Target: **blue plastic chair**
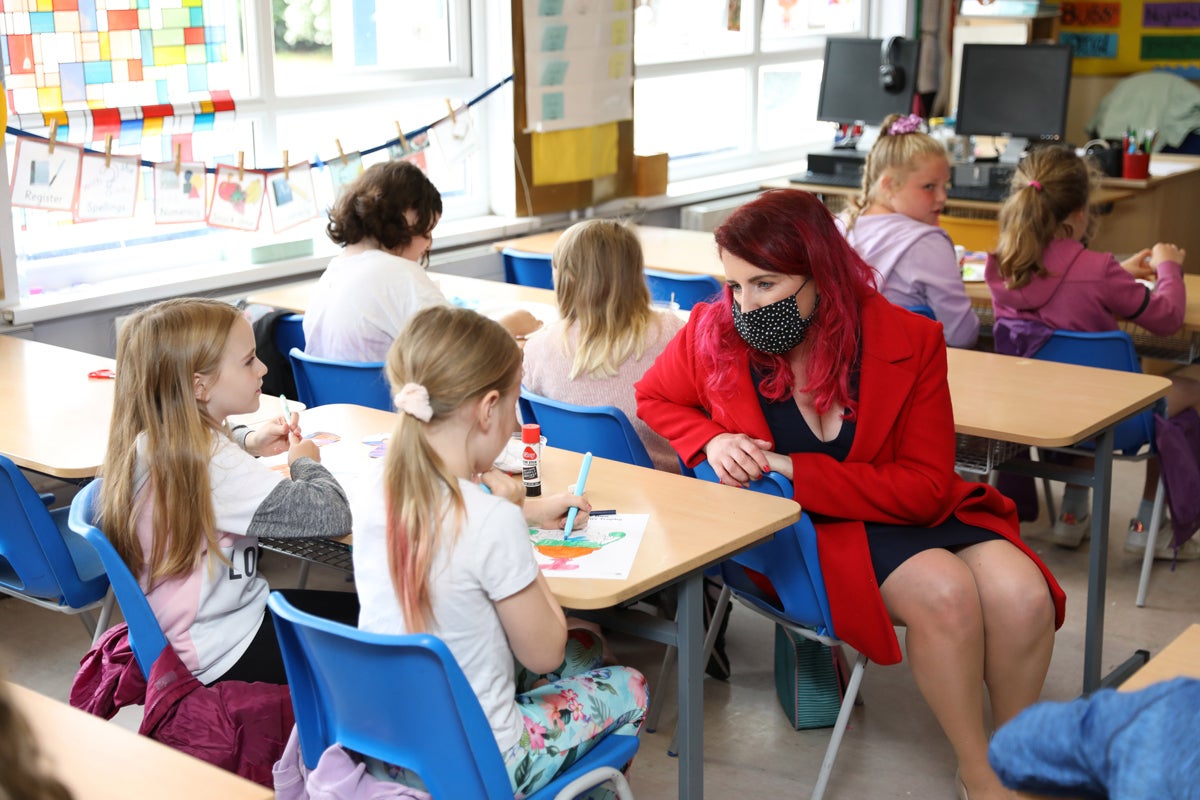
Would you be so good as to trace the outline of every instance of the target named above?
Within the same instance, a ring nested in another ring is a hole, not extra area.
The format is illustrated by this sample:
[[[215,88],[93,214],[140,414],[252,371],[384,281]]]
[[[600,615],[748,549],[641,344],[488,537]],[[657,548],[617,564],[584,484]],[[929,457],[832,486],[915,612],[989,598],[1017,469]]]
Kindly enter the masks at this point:
[[[651,269],[644,269],[646,280],[653,301],[668,302],[672,300],[678,303],[681,310],[691,310],[696,303],[710,300],[721,292],[723,287],[721,282],[709,275],[691,275]]]
[[[48,510],[46,500],[54,497],[39,495],[19,469],[9,458],[0,455],[0,592],[22,599],[37,606],[62,613],[77,614],[93,640],[106,628],[113,601],[106,602],[109,586],[102,564],[84,540],[71,531],[67,524],[68,508]],[[98,619],[93,619],[91,612],[98,609]]]
[[[581,453],[592,452],[594,456],[649,468],[655,467],[644,445],[623,411],[613,406],[581,406],[553,400],[536,394],[522,387],[519,401],[522,417],[526,422],[537,422],[549,445]]]
[[[551,255],[546,254],[527,252],[505,247],[501,252],[502,259],[504,264],[505,280],[509,283],[548,289],[554,289],[552,274]]]
[[[912,312],[936,321],[936,317],[934,311],[930,306],[922,304],[920,305],[905,306],[906,309]]]
[[[1129,334],[1123,331],[1087,332],[1057,330],[1034,355],[1036,359],[1136,373],[1142,373],[1141,363]],[[1114,431],[1114,457],[1129,460],[1145,460],[1156,453],[1154,442],[1154,409],[1149,409],[1118,424]],[[1144,607],[1165,496],[1163,484],[1160,478],[1157,488],[1136,600],[1137,607]],[[1056,519],[1057,515],[1047,478],[1042,480],[1051,520]],[[1086,453],[1094,452],[1093,443],[1087,443],[1065,450]]]
[[[275,344],[279,353],[288,354],[292,348],[297,348],[303,351],[306,344],[306,339],[303,328],[304,314],[291,313],[278,318],[275,322],[273,331]]]
[[[299,401],[309,407],[340,403],[354,404],[389,411],[393,410],[390,388],[383,370],[384,362],[352,362],[321,358],[307,354],[297,348],[293,348],[288,352],[294,373]]]
[[[841,645],[834,630],[817,550],[816,532],[808,515],[803,513],[800,521],[775,533],[772,539],[732,557],[721,564],[724,587],[718,600],[703,658],[707,660],[710,652],[712,632],[719,629],[728,599],[732,597],[755,612],[809,639],[834,647]],[[863,676],[867,660],[860,652],[855,660],[846,690],[812,795],[813,800],[819,800],[824,794]],[[785,477],[773,472],[751,483],[750,490],[790,498],[794,497],[793,487]],[[767,576],[783,605],[779,607],[769,600],[748,580],[743,566]],[[717,483],[716,473],[705,460],[693,468],[697,478]]]
[[[149,679],[152,666],[168,643],[139,583],[102,531],[94,525],[95,511],[101,481],[97,480],[87,485],[74,499],[70,508],[69,523],[72,530],[84,538],[102,563],[127,624],[131,648],[144,676]]]
[[[447,646],[432,634],[389,635],[367,632],[300,611],[275,591],[268,598],[290,687],[302,757],[307,768],[314,768],[323,752],[333,744],[416,771],[434,798],[488,798],[512,800],[512,789],[494,735],[475,694]],[[619,769],[637,754],[637,736],[608,735],[554,782],[530,796],[531,800],[557,797],[572,798],[610,779],[622,798],[633,798]]]

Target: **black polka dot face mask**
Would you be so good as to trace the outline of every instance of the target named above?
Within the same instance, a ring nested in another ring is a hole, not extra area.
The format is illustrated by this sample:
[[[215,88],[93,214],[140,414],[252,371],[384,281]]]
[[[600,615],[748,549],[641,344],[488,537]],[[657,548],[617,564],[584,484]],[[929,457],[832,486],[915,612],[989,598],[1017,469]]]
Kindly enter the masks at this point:
[[[735,329],[752,349],[774,354],[786,353],[803,342],[818,310],[820,295],[816,296],[813,308],[807,318],[801,315],[795,298],[809,282],[808,278],[794,294],[748,312],[743,312],[737,300],[732,301],[732,312]]]

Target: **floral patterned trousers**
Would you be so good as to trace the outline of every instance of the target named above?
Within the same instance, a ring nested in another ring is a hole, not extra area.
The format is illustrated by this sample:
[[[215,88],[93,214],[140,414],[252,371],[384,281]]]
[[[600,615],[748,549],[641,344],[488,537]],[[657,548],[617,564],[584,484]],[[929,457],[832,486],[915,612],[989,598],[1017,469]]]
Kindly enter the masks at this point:
[[[526,731],[518,742],[503,755],[515,796],[518,800],[546,785],[581,758],[606,735],[637,735],[644,721],[648,700],[646,680],[640,672],[628,667],[602,666],[603,639],[586,630],[572,628],[569,632],[565,661],[556,673],[537,675],[517,665],[517,700]],[[592,800],[613,797],[612,791],[602,787],[585,795]]]

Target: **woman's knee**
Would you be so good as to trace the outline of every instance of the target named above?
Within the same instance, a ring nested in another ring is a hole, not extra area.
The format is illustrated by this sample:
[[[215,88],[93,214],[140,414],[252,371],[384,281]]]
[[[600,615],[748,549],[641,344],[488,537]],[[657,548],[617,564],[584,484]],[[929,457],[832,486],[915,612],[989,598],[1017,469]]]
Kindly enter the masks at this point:
[[[941,551],[950,558],[928,558],[923,564],[915,562],[920,556],[911,559],[889,577],[882,588],[885,601],[893,615],[910,629],[933,625],[945,633],[974,634],[982,625],[982,611],[979,600],[979,594],[970,570],[951,554]]]

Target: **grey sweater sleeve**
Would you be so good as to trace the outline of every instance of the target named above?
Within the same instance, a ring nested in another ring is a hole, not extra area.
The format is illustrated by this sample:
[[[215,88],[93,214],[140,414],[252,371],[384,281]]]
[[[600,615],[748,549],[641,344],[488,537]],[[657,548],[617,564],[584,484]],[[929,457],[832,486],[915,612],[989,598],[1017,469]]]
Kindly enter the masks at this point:
[[[351,513],[345,492],[327,468],[309,458],[299,458],[290,465],[291,480],[281,480],[256,509],[246,534],[272,538],[324,538],[341,536],[351,532]]]

